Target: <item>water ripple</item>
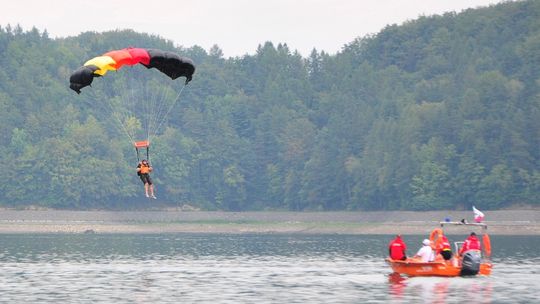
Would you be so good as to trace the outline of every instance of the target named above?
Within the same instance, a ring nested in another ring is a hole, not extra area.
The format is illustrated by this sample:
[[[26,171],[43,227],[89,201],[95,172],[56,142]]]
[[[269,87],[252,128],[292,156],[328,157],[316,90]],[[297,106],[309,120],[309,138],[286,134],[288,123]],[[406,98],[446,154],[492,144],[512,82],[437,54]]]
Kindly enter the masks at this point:
[[[231,235],[108,235],[98,236],[34,235],[0,236],[1,245],[0,303],[251,303],[411,303],[458,303],[473,301],[479,303],[518,302],[533,302],[537,299],[539,264],[539,238],[528,239],[504,237],[494,238],[494,244],[499,244],[494,253],[495,268],[492,276],[471,278],[403,278],[390,275],[390,270],[384,262],[385,247],[390,238],[383,236],[317,236]],[[516,255],[512,254],[512,248],[520,248]],[[524,258],[526,252],[533,256]]]

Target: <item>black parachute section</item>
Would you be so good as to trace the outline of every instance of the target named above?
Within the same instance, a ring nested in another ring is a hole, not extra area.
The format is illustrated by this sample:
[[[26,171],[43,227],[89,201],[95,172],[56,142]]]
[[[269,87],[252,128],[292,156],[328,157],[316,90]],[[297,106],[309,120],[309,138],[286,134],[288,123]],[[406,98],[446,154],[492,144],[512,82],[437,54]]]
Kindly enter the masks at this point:
[[[150,64],[142,64],[149,68],[155,68],[159,70],[174,80],[182,76],[186,76],[186,84],[190,81],[195,70],[194,64],[192,60],[188,58],[179,56],[178,54],[172,52],[155,49],[147,49],[150,56]]]
[[[89,65],[87,66],[83,66],[74,71],[70,77],[70,88],[79,94],[81,89],[87,86],[91,85],[94,77],[99,77],[100,75],[93,73],[100,68],[94,65]]]

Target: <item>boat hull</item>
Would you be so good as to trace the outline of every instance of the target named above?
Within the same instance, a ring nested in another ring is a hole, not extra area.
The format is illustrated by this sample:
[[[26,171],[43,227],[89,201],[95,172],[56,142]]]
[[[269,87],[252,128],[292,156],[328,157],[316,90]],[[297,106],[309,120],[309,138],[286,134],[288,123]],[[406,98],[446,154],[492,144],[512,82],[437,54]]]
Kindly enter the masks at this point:
[[[452,265],[450,262],[443,261],[427,262],[421,262],[409,259],[404,261],[388,259],[386,260],[395,273],[410,276],[434,276],[453,277],[460,276],[461,271],[461,267]],[[484,262],[480,266],[480,270],[478,274],[483,275],[490,275],[491,273],[492,264]]]

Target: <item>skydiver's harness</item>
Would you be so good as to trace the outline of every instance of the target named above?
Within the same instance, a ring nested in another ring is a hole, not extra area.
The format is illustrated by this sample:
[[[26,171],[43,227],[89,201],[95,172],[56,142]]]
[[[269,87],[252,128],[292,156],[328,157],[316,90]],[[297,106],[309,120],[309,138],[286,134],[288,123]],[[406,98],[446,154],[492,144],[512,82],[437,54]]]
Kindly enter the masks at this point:
[[[142,141],[134,142],[135,149],[137,154],[137,161],[140,162],[140,150],[145,149],[146,151],[146,158],[149,162],[150,161],[149,154],[149,148],[150,144],[148,140],[146,140]]]
[[[137,161],[139,165],[136,167],[141,168],[140,151],[140,149],[145,149],[146,151],[146,160],[149,161],[150,161],[149,154],[149,148],[150,144],[148,140],[144,140],[146,141],[142,141],[134,142],[135,149],[137,154]],[[141,176],[141,172],[140,170],[136,172],[138,176]]]

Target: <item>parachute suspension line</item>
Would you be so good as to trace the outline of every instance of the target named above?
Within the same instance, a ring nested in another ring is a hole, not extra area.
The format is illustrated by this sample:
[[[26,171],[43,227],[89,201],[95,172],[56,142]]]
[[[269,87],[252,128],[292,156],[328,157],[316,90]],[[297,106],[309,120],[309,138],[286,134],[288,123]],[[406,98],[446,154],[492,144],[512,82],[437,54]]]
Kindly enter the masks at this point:
[[[143,110],[146,111],[146,109],[140,109],[139,106],[141,102],[145,107],[146,105],[145,103],[140,101],[141,95],[144,99],[144,94],[137,93],[136,88],[139,88],[144,87],[141,80],[140,79],[138,80],[133,80],[133,82],[129,87],[129,92],[131,93],[129,106],[127,107],[126,108],[126,117],[129,113],[129,115],[134,116],[136,117],[135,113],[137,113]],[[135,134],[132,135],[135,137]],[[143,123],[145,122],[140,122]]]
[[[130,87],[131,97],[131,103],[128,109],[127,114],[132,115],[135,119],[137,113],[141,111],[146,111],[146,109],[142,109],[141,106],[141,102],[143,105],[143,107],[146,107],[146,104],[143,99],[143,101],[141,101],[141,95],[144,99],[144,91],[142,95],[136,90],[136,88],[140,88],[142,85],[142,81],[139,79],[134,81],[134,82]],[[139,122],[142,123],[144,129],[144,121]],[[138,134],[133,134],[134,138]]]
[[[150,103],[154,104],[153,103],[155,98],[157,98],[152,94],[151,96],[150,92],[150,88],[146,87],[144,88],[146,92],[142,95],[146,97],[143,98],[147,98],[150,100],[147,102],[143,101],[143,103],[145,107],[144,111],[145,115],[144,116],[145,120],[144,124],[145,124],[144,130],[145,129],[146,140],[150,141],[149,140],[149,136],[148,132],[150,124],[151,116],[152,114],[149,112],[152,110],[152,106],[150,106]]]
[[[138,162],[142,161],[140,159],[140,152],[138,147],[135,147],[136,152],[137,156],[137,162]],[[146,159],[149,163],[150,161],[149,152],[149,148],[151,147],[147,146],[146,149]]]
[[[136,152],[137,156],[137,162],[140,162],[141,161],[140,156],[140,152],[138,147],[135,147]],[[150,161],[149,152],[149,148],[151,147],[147,146],[146,149],[146,159],[149,163]]]
[[[150,91],[147,86],[142,86],[143,90],[142,94],[140,98],[145,99],[139,101],[141,105],[141,109],[134,109],[134,111],[142,111],[142,117],[143,121],[141,121],[143,125],[143,129],[146,131],[148,127],[148,113],[149,109],[148,100],[154,97],[150,95]],[[148,140],[148,138],[146,135],[146,140]]]
[[[148,141],[148,132],[152,115],[153,115],[153,109],[157,93],[152,94],[152,89],[148,86],[143,86],[144,91],[142,95],[143,100],[140,101],[142,106],[139,110],[143,112],[142,114],[144,134]]]
[[[87,101],[92,100],[103,100],[103,99],[107,101],[107,103],[92,103],[93,105],[98,104],[101,109],[101,111],[105,113],[109,113],[114,117],[118,124],[119,125],[113,124],[121,133],[124,132],[127,137],[134,143],[134,139],[128,131],[124,124],[118,116],[118,113],[116,112],[111,100],[105,96],[100,96],[92,90],[88,91],[90,92]]]
[[[165,86],[160,86],[159,91],[155,94],[152,95],[151,103],[150,101],[148,104],[147,120],[146,135],[149,141],[150,140],[152,128],[159,115],[161,111],[161,107],[163,107],[163,103],[165,99],[165,90],[166,90]]]
[[[107,99],[108,110],[115,119],[122,130],[135,146],[138,161],[140,161],[141,153],[141,149],[146,149],[146,157],[149,161],[149,146],[143,147],[137,145],[137,134],[133,133],[135,130],[128,130],[128,119],[136,113],[140,113],[144,135],[146,136],[145,140],[149,145],[150,141],[151,132],[158,120],[165,107],[163,101],[171,94],[166,94],[167,86],[159,86],[159,89],[153,90],[151,86],[146,86],[136,80],[131,83],[127,83],[124,90],[127,94],[119,95],[121,106],[115,108],[111,99]]]
[[[122,102],[125,107],[121,107],[115,110],[110,102],[111,113],[116,119],[126,134],[134,145],[137,155],[137,161],[140,161],[141,157],[141,149],[146,149],[146,159],[150,161],[149,150],[150,138],[150,134],[153,124],[155,124],[163,107],[163,102],[166,98],[165,93],[166,89],[163,85],[157,90],[153,90],[151,86],[146,86],[136,82],[131,84],[125,90],[129,93],[121,96]],[[145,137],[146,146],[139,146],[135,138],[136,134],[131,134],[127,129],[126,124],[122,122],[122,116],[127,119],[135,113],[141,113],[141,121]],[[137,89],[143,90],[137,94]],[[118,113],[122,111],[121,115]]]
[[[110,107],[111,112],[110,112],[112,116],[116,119],[118,123],[121,127],[132,143],[135,143],[135,141],[132,135],[130,134],[121,118],[122,117],[119,117],[117,112],[114,109],[114,107],[110,99],[106,98],[105,98]]]
[[[121,111],[122,107],[114,106],[113,102],[111,97],[104,96],[104,97],[100,98],[106,100],[106,103],[102,103],[107,106],[101,107],[107,112],[116,120],[117,124],[114,124],[119,131],[124,133],[132,143],[135,143],[134,137],[129,131],[124,121],[127,116],[126,111]],[[124,96],[116,96],[121,99],[121,104],[126,104],[127,102],[125,101],[126,97]]]
[[[186,86],[186,84],[184,84],[179,92],[176,96],[172,103],[169,107],[166,113],[162,118],[158,124],[154,131],[154,134],[156,134],[165,121],[167,117],[174,107],[180,98],[181,95],[183,91]]]
[[[146,86],[141,83],[136,83],[130,86],[131,97],[131,101],[128,112],[135,113],[141,113],[142,125],[144,134],[146,137],[142,142],[146,142],[146,146],[140,146],[136,145],[140,142],[134,142],[137,155],[137,160],[140,161],[140,152],[139,150],[144,148],[146,151],[146,160],[150,161],[149,151],[150,149],[150,141],[147,130],[149,125],[149,121],[151,118],[151,111],[153,107],[153,101],[155,98],[155,94],[151,94],[152,90],[151,90],[150,86]],[[136,88],[142,89],[142,93],[141,91],[140,94],[136,94]]]
[[[145,87],[146,92],[144,94],[145,98],[148,99],[143,102],[145,107],[144,111],[145,111],[144,115],[145,121],[145,131],[146,139],[149,140],[148,131],[150,127],[153,113],[153,109],[155,106],[156,100],[158,93],[152,94],[152,89],[150,86],[146,86],[148,87]]]
[[[147,121],[146,126],[146,139],[150,144],[151,140],[151,137],[156,134],[156,126],[161,118],[162,118],[169,103],[173,103],[171,94],[170,93],[170,87],[161,85],[159,89],[155,91],[151,91],[147,96],[152,98],[147,98],[148,102],[146,103],[147,109],[145,113],[147,113],[146,118]],[[146,149],[147,154],[147,158],[149,161],[149,145]]]
[[[161,88],[160,94],[156,95],[155,104],[151,108],[152,114],[147,134],[148,138],[156,134],[155,132],[157,131],[156,127],[161,117],[162,118],[167,106],[165,101],[170,100],[170,95],[168,92],[167,87],[163,86]]]

